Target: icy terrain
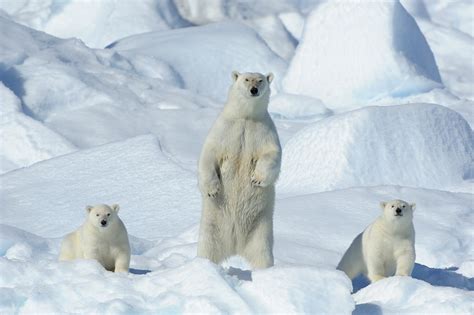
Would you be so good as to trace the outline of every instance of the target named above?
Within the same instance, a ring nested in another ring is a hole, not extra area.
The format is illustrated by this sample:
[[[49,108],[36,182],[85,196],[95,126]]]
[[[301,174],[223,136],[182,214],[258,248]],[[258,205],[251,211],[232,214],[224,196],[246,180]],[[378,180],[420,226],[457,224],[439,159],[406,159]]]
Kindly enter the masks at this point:
[[[346,1],[288,0],[248,2],[232,0],[142,0],[138,1],[34,0],[0,0],[0,314],[98,313],[102,314],[187,313],[247,314],[251,313],[362,314],[474,314],[474,132],[474,61],[474,2],[467,0],[360,1],[356,4]],[[202,143],[226,97],[232,70],[275,73],[270,108],[283,145],[283,159],[274,216],[275,266],[266,270],[249,270],[249,264],[237,256],[218,266],[196,257],[200,210],[196,165]],[[362,276],[352,282],[334,268],[354,237],[380,214],[379,201],[396,198],[415,202],[416,262],[412,277],[392,277],[370,285]],[[132,257],[130,275],[108,273],[95,261],[58,262],[61,238],[84,222],[86,204],[120,203],[120,215],[131,235]]]

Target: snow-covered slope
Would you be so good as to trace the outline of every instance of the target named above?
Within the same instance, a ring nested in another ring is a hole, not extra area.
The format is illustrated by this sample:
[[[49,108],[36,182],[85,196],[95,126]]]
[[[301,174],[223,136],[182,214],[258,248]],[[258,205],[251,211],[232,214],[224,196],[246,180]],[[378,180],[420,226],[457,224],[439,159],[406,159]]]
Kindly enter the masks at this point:
[[[425,282],[414,279],[398,277],[385,279],[377,283],[358,292],[354,295],[355,299],[358,304],[356,309],[353,314],[472,314],[473,308],[474,292],[467,292],[463,290],[448,288],[440,289]]]
[[[285,61],[275,54],[258,35],[255,31],[241,23],[231,22],[222,22],[199,27],[195,27],[165,32],[157,32],[133,36],[122,40],[109,47],[126,56],[140,54],[156,57],[167,62],[179,73],[183,80],[184,87],[199,94],[208,96],[221,101],[225,100],[231,80],[231,71],[236,70],[242,72],[260,72],[264,73],[273,72],[275,76],[274,86],[277,86],[283,75],[286,65]]]
[[[0,313],[75,313],[140,313],[223,313],[230,314],[253,313],[306,313],[349,314],[355,306],[350,294],[350,281],[338,271],[306,266],[289,266],[252,272],[233,270],[238,275],[232,276],[230,272],[205,260],[189,258],[195,254],[188,251],[189,246],[176,241],[170,252],[167,240],[142,246],[141,251],[134,250],[132,258],[132,273],[128,275],[119,275],[105,271],[96,261],[58,262],[56,256],[59,245],[58,240],[45,239],[2,224],[0,228],[0,268],[7,272],[0,279],[2,298],[0,302]],[[153,268],[141,269],[147,263]],[[131,246],[142,243],[136,239]]]
[[[195,222],[199,216],[199,196],[195,177],[167,158],[158,141],[153,136],[142,136],[121,142],[114,143],[49,160],[21,170],[11,172],[2,177],[2,190],[0,198],[3,209],[0,221],[6,224],[20,227],[29,225],[29,231],[41,235],[52,235],[58,237],[73,229],[84,218],[85,200],[90,204],[105,203],[119,203],[122,209],[121,215],[126,222],[135,217],[137,225],[129,224],[129,229],[137,236],[152,239],[165,236],[173,235],[175,230],[181,230]],[[52,225],[50,216],[44,215],[42,219],[28,214],[34,212],[63,214],[56,217]],[[24,218],[18,221],[19,216]]]
[[[215,109],[216,104],[209,99],[180,88],[182,84],[180,76],[166,63],[154,57],[138,56],[125,57],[114,51],[108,50],[93,50],[87,47],[79,40],[63,40],[27,28],[0,17],[0,30],[2,39],[0,43],[0,78],[5,86],[0,89],[6,93],[15,94],[11,98],[23,105],[16,109],[43,123],[43,128],[59,134],[56,138],[63,137],[74,146],[84,148],[149,133],[159,136],[164,147],[174,153],[180,153],[181,160],[194,162],[204,136],[209,127],[201,123],[202,120],[212,122],[217,113]],[[33,156],[48,158],[71,150],[60,149],[68,144],[58,146],[58,140],[52,140],[48,146],[47,138],[42,138],[40,147],[50,152],[51,156],[33,152]],[[13,155],[13,142],[5,140],[1,154],[8,159]],[[16,159],[12,161],[19,167],[31,164]],[[201,135],[193,138],[189,134]]]
[[[365,186],[393,184],[407,186],[449,189],[471,190],[472,186],[463,181],[472,180],[474,168],[474,134],[467,122],[457,113],[439,105],[419,104],[411,104],[387,107],[369,107],[341,114],[325,119],[305,128],[288,141],[283,151],[282,169],[280,191],[296,193],[332,190],[355,186]]]
[[[190,24],[181,18],[172,0],[151,0],[129,1],[101,0],[102,1],[72,0],[61,1],[55,0],[38,1],[34,0],[20,0],[16,1],[2,0],[0,4],[0,8],[7,12],[15,21],[58,37],[65,38],[75,37],[80,39],[90,47],[102,48],[116,40],[130,35],[152,31],[165,30],[173,28],[188,26]]]
[[[303,37],[292,60],[284,80],[284,88],[287,92],[315,97],[334,107],[345,107],[352,104],[359,104],[389,96],[404,96],[425,92],[441,85],[441,79],[431,50],[413,18],[405,10],[398,1],[388,2],[359,2],[355,3],[340,1],[326,3],[316,7],[306,21]]]
[[[260,1],[222,0],[144,0],[130,1],[42,0],[0,0],[0,173],[0,200],[0,314],[60,313],[204,313],[227,314],[301,313],[310,314],[472,313],[474,284],[473,211],[473,131],[474,121],[472,45],[472,1],[401,0],[419,27],[397,2],[293,0]],[[233,257],[219,266],[196,257],[200,212],[196,167],[202,143],[227,94],[231,70],[273,72],[277,75],[269,108],[278,130],[284,151],[283,170],[278,183],[274,219],[274,268],[251,271],[243,258]],[[352,282],[334,268],[354,237],[380,214],[379,202],[396,198],[418,203],[414,218],[417,256],[412,278],[390,278],[371,285],[361,276]],[[57,260],[61,237],[83,223],[86,204],[120,203],[120,214],[130,234],[132,253],[130,275],[116,274],[104,270],[97,262],[85,260],[64,263]],[[11,19],[60,36],[83,38],[65,40],[14,23]],[[291,63],[287,78],[296,91],[282,92],[282,81]],[[104,45],[116,41],[111,49],[90,49],[90,45]],[[295,58],[292,52],[300,40]],[[294,72],[297,64],[302,73]]]
[[[469,0],[443,1],[434,1],[424,0],[424,3],[432,21],[433,21],[446,27],[458,30],[472,37],[474,36],[474,22],[473,15],[474,5],[473,1]]]
[[[417,231],[417,263],[413,276],[423,281],[392,278],[373,286],[363,287],[357,282],[352,283],[358,292],[354,297],[357,302],[356,311],[361,312],[376,308],[382,311],[389,311],[401,306],[408,310],[419,310],[420,301],[432,301],[432,307],[460,312],[468,307],[473,294],[474,280],[446,268],[472,262],[473,244],[469,240],[472,219],[471,195],[398,187],[376,187],[372,188],[356,188],[277,200],[275,216],[275,267],[266,270],[248,271],[248,264],[235,257],[225,263],[223,268],[195,258],[198,224],[198,218],[194,217],[190,228],[182,229],[180,220],[174,219],[175,231],[183,231],[171,237],[163,237],[157,226],[164,227],[171,207],[143,207],[139,209],[128,206],[120,212],[131,235],[145,235],[154,242],[132,236],[132,252],[131,273],[127,275],[114,274],[106,271],[95,261],[81,261],[62,263],[57,261],[60,239],[50,237],[59,231],[79,225],[85,215],[83,210],[69,205],[49,209],[58,220],[48,220],[48,227],[44,226],[44,211],[38,210],[34,220],[20,224],[44,236],[40,237],[7,225],[0,226],[0,267],[5,273],[0,279],[3,288],[0,309],[4,312],[28,311],[55,312],[69,312],[73,310],[84,312],[185,312],[192,311],[224,313],[309,313],[350,314],[355,305],[350,296],[351,288],[349,280],[334,268],[353,237],[379,214],[378,202],[397,196],[418,203],[414,221]],[[116,189],[117,184],[110,189],[108,198],[133,200],[132,196],[150,198],[143,194],[143,178],[126,176],[129,189]],[[8,177],[8,186],[25,190],[27,179],[45,162],[22,171],[24,176]],[[85,163],[80,153],[73,153],[68,160],[78,159],[85,166],[105,157],[92,153],[89,163]],[[7,204],[9,211],[24,214],[29,202]],[[126,165],[132,165],[135,173],[150,172],[150,162],[133,165],[125,158]],[[42,193],[26,189],[27,192],[51,200],[59,197],[56,191],[47,190]],[[179,218],[193,217],[194,207],[179,208]],[[397,299],[391,292],[403,294],[417,293],[418,299]],[[457,298],[450,304],[430,297],[444,295]],[[96,168],[95,172],[103,178],[112,178],[110,171]],[[107,146],[115,152],[122,147],[135,144],[130,142]],[[80,188],[75,195],[87,200],[92,195]],[[147,137],[134,141],[138,148],[152,139]],[[57,175],[56,181],[66,186],[71,180]],[[52,160],[60,167],[66,156]],[[70,216],[71,210],[80,213],[73,221]],[[180,174],[180,170],[170,167],[165,171]],[[77,170],[70,168],[71,176]],[[126,174],[117,171],[112,174]],[[168,182],[170,175],[163,180]]]

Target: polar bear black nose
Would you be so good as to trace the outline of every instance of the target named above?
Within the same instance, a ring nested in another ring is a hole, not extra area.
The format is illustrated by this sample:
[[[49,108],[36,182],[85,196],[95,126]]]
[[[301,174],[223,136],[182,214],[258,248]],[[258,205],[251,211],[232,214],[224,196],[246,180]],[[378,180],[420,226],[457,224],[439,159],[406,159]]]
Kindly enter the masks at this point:
[[[102,220],[101,223],[102,226],[105,226],[107,222],[104,220]]]
[[[399,208],[397,208],[396,211],[397,214],[399,214],[403,211]]]
[[[256,95],[258,93],[258,89],[256,87],[252,87],[250,91],[252,95]]]

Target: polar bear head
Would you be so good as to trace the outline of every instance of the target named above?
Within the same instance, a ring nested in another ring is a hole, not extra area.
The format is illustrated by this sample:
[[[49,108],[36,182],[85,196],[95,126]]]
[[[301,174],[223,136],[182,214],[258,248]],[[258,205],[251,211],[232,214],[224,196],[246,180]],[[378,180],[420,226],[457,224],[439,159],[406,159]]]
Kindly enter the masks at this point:
[[[257,99],[263,96],[268,95],[270,91],[269,87],[274,77],[272,73],[265,75],[258,73],[240,73],[236,71],[232,72],[233,85],[233,89],[238,90],[240,94],[244,97],[251,99]]]
[[[393,201],[381,202],[380,205],[383,210],[383,215],[386,220],[393,222],[397,222],[404,223],[402,222],[412,221],[413,217],[413,213],[416,206],[414,202],[410,204],[402,200],[391,200]]]
[[[117,214],[119,210],[119,205],[115,204],[110,206],[103,204],[93,206],[86,206],[86,210],[88,214],[88,219],[91,224],[96,227],[100,229],[104,229],[108,227],[115,222],[118,216]]]
[[[270,84],[275,76],[271,73],[265,75],[258,73],[240,73],[233,70],[232,75],[233,83],[229,90],[228,111],[241,116],[249,116],[254,117],[266,112],[268,106],[270,94]]]

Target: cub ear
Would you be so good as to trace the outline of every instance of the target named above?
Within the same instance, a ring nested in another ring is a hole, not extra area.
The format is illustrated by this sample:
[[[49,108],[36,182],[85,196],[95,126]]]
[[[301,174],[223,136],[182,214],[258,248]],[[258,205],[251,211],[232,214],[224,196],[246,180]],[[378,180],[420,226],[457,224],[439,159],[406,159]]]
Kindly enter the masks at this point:
[[[232,71],[232,78],[234,82],[237,81],[238,78],[240,74],[238,71]]]
[[[110,207],[116,212],[118,212],[120,208],[118,204],[114,204]]]
[[[89,205],[85,207],[87,213],[90,213],[93,208],[94,207]]]
[[[270,72],[270,74],[269,72],[266,76],[268,83],[271,83],[272,82],[274,78],[274,74]]]
[[[382,210],[384,210],[387,203],[387,202],[382,201],[381,203],[380,201],[380,206]]]
[[[416,208],[416,203],[411,203],[410,206],[413,212]]]

